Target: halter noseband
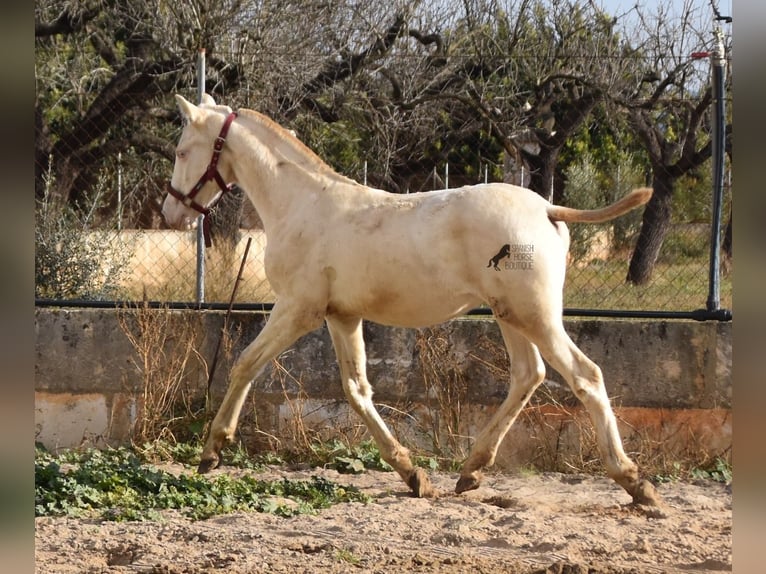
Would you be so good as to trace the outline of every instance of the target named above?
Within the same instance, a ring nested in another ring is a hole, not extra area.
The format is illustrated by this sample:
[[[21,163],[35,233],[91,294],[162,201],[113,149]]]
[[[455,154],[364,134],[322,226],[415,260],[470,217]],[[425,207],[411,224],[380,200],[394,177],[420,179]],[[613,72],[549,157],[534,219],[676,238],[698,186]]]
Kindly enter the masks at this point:
[[[226,118],[218,136],[215,140],[212,157],[207,168],[191,191],[186,195],[172,186],[171,182],[167,182],[167,192],[184,205],[206,216],[224,194],[234,189],[234,184],[226,184],[218,170],[217,166],[230,126],[237,116],[237,112],[232,112]],[[204,207],[194,199],[208,181],[215,181],[222,192],[216,196]],[[209,233],[207,217],[204,221],[205,241],[209,248]]]

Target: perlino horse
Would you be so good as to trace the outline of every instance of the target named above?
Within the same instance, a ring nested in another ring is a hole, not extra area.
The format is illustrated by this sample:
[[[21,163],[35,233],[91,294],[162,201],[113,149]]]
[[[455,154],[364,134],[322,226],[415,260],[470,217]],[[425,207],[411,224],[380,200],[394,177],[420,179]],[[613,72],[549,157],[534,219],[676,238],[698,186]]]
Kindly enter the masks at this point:
[[[371,432],[384,458],[418,497],[436,495],[425,470],[413,466],[408,451],[394,437],[375,408],[367,376],[362,320],[404,327],[420,327],[444,322],[484,303],[492,309],[512,361],[509,394],[477,438],[456,485],[457,494],[480,487],[482,469],[493,464],[499,444],[545,374],[544,359],[561,374],[589,412],[608,475],[627,491],[636,503],[659,504],[659,498],[650,482],[640,479],[636,464],[625,455],[600,368],[584,355],[565,332],[562,320],[562,297],[569,241],[567,222],[605,222],[647,202],[653,190],[640,188],[601,210],[579,210],[553,205],[529,189],[498,183],[405,195],[369,188],[335,172],[287,130],[258,112],[218,105],[207,95],[199,107],[176,95],[185,125],[176,150],[175,167],[162,210],[171,227],[189,226],[199,212],[206,212],[232,182],[245,190],[262,219],[267,239],[265,258],[266,274],[278,299],[263,330],[241,353],[230,373],[230,383],[205,443],[199,468],[204,473],[219,465],[222,446],[233,438],[242,406],[253,380],[263,367],[300,337],[326,323],[334,346],[346,397]]]

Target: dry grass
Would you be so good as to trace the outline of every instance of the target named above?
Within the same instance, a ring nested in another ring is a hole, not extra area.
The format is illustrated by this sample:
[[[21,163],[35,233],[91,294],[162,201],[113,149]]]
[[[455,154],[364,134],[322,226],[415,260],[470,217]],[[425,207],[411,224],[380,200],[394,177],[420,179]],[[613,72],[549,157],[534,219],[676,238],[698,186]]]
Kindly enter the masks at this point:
[[[138,405],[132,439],[137,446],[165,440],[173,443],[204,434],[203,426],[213,413],[206,400],[208,364],[202,354],[204,334],[199,314],[144,308],[120,310],[120,325],[135,351],[135,366],[140,378],[132,384]],[[473,436],[490,414],[476,415],[483,407],[471,403],[467,373],[480,369],[496,380],[509,380],[509,361],[501,339],[482,334],[469,351],[455,350],[448,325],[418,330],[416,347],[422,384],[422,404],[404,398],[400,404],[378,406],[397,437],[418,456],[436,457],[444,467],[453,468],[469,454]],[[329,444],[342,444],[348,452],[370,439],[366,428],[344,400],[334,405],[310,398],[303,381],[295,377],[278,359],[272,362],[271,375],[279,390],[275,393],[251,393],[240,421],[240,437],[250,453],[274,452],[287,459],[319,463]],[[521,454],[524,467],[540,471],[603,473],[593,426],[583,407],[564,405],[547,384],[542,384],[511,430],[533,439],[533,450]],[[706,452],[703,437],[669,436],[669,431],[632,423],[617,410],[627,451],[647,475],[677,476],[695,468],[705,468],[723,460],[730,465],[730,452]],[[222,363],[228,365],[242,333],[230,328],[223,334]],[[670,443],[681,445],[670,449]]]
[[[135,241],[139,243],[129,259],[126,272],[120,284],[119,298],[127,300],[196,301],[196,246],[191,232],[156,231],[152,233],[148,232],[135,236]],[[213,247],[205,251],[205,300],[218,302],[229,300],[244,253],[248,237],[253,239],[237,294],[237,301],[262,302],[273,302],[275,298],[265,277],[264,262],[265,237],[262,232],[253,231],[245,235],[234,245],[221,241],[214,243]]]
[[[462,425],[464,408],[467,404],[467,385],[451,347],[448,330],[442,326],[420,330],[416,341],[425,393],[427,434],[431,440],[434,454],[443,458],[462,459],[467,456],[470,438],[465,435]]]
[[[204,392],[207,373],[207,363],[199,351],[204,336],[199,315],[177,313],[164,309],[151,309],[147,307],[131,309],[120,309],[118,318],[120,327],[135,350],[134,364],[139,375],[137,384],[126,381],[126,385],[137,389],[137,411],[132,433],[133,444],[140,445],[160,440],[176,442],[178,434],[187,440],[190,426],[204,410]]]

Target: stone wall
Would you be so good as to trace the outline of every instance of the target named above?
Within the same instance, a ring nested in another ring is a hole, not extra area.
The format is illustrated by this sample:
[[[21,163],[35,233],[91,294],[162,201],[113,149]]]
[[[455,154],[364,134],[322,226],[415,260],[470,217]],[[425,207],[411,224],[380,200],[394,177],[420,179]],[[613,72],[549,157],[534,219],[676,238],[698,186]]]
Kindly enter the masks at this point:
[[[732,361],[731,323],[674,321],[598,320],[565,320],[567,331],[580,348],[601,367],[628,451],[664,450],[667,456],[715,456],[728,453],[731,445]],[[496,323],[490,318],[461,318],[430,329],[398,329],[365,323],[369,378],[375,389],[375,401],[384,417],[405,442],[426,450],[449,448],[462,452],[506,395],[508,361]],[[131,428],[140,411],[145,362],[126,336],[125,328],[137,329],[135,312],[87,309],[37,309],[35,319],[36,347],[35,423],[37,440],[53,449],[83,444],[122,444],[130,441]],[[297,418],[321,432],[357,428],[359,423],[344,400],[332,346],[325,328],[307,335],[256,378],[243,415],[257,421],[259,435],[288,436]],[[576,400],[558,375],[549,367],[546,380],[504,442],[497,463],[503,467],[530,464],[544,457],[594,457],[589,424]],[[225,320],[223,312],[141,311],[162,317],[160,346],[169,355],[185,344],[175,336],[191,324],[200,361],[190,361],[184,374],[186,384],[204,397],[209,367]],[[234,312],[229,320],[226,339],[211,386],[214,406],[220,401],[233,357],[261,330],[266,317],[261,313]],[[256,431],[244,424],[241,431],[246,438]]]

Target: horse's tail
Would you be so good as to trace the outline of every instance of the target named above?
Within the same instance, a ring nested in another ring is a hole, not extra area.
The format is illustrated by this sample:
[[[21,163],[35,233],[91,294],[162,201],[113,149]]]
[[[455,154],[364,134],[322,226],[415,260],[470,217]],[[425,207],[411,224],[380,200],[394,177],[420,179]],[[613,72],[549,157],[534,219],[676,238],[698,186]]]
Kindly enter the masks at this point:
[[[648,202],[653,192],[652,188],[645,187],[635,189],[628,194],[612,204],[603,208],[591,210],[582,210],[554,205],[547,206],[547,213],[550,219],[557,221],[572,222],[599,223],[609,221],[630,211]]]

